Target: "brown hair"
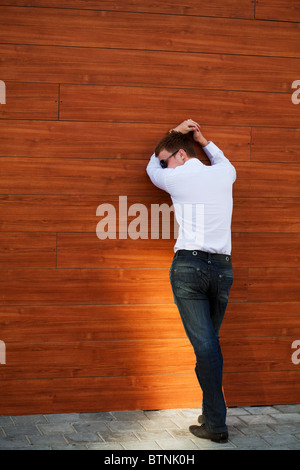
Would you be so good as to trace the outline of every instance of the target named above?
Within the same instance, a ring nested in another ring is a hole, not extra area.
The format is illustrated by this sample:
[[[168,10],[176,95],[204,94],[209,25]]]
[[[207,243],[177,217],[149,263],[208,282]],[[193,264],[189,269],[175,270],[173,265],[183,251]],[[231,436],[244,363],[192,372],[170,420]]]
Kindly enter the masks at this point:
[[[157,145],[155,149],[155,154],[158,158],[158,156],[162,150],[166,150],[172,153],[178,150],[183,149],[187,153],[188,157],[196,157],[197,155],[194,146],[193,142],[189,136],[180,132],[172,131],[163,138]]]

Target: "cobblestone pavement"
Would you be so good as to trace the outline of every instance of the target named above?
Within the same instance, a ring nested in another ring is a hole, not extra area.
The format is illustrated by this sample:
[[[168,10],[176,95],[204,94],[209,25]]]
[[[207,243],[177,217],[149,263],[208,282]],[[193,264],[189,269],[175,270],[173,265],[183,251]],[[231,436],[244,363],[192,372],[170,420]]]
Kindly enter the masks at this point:
[[[300,450],[300,405],[280,405],[276,406],[229,408],[227,421],[229,432],[229,441],[225,444],[219,444],[194,437],[188,430],[189,424],[197,424],[197,416],[201,413],[201,409],[183,409],[148,411],[121,411],[115,412],[81,413],[16,416],[0,416],[0,450],[103,450],[107,451],[116,450],[128,451],[141,450],[161,451],[165,450],[188,451],[225,449],[238,450]]]

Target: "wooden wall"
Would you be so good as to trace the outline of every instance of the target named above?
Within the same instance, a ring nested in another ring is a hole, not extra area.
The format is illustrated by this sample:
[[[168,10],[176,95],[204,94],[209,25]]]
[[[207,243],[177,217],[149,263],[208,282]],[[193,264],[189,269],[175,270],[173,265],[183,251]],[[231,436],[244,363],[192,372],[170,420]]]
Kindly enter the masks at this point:
[[[201,396],[194,372],[194,357],[173,302],[168,276],[175,240],[130,239],[100,240],[96,235],[98,205],[108,202],[118,208],[119,195],[126,195],[128,204],[170,203],[168,196],[151,185],[144,169],[156,143],[169,128],[190,117],[201,123],[205,136],[221,147],[237,169],[238,178],[234,186],[233,253],[235,281],[221,335],[225,363],[224,386],[228,406],[297,403],[299,399],[300,365],[292,363],[292,342],[300,338],[299,290],[300,270],[300,224],[299,219],[300,107],[292,103],[292,82],[300,78],[300,13],[298,0],[174,0],[170,1],[104,0],[2,0],[0,10],[0,79],[6,82],[6,105],[0,105],[0,232],[0,339],[6,343],[6,365],[0,365],[0,414],[16,414],[189,407],[201,407]]]

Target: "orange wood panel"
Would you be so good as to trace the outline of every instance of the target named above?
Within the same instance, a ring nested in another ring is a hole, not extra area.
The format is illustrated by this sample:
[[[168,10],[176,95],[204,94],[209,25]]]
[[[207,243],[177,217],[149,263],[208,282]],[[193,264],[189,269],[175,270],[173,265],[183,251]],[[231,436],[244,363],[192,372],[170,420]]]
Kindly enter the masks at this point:
[[[52,343],[47,342],[30,344],[14,343],[6,345],[6,367],[0,369],[0,381],[16,378],[22,379],[29,378],[56,378],[89,377],[130,376],[170,374],[183,374],[194,369],[194,354],[191,346],[187,339],[165,340],[158,340],[144,341],[115,341],[66,343],[68,342]]]
[[[75,412],[131,410],[140,409],[189,408],[201,408],[202,395],[194,373],[175,375],[145,376],[135,377],[104,377],[63,379],[17,380],[1,381],[1,390],[2,398],[0,408],[2,415],[62,413]],[[280,404],[283,396],[286,403],[297,403],[298,395],[299,371],[244,373],[224,374],[224,384],[226,401],[228,406],[242,406]]]
[[[0,153],[1,157],[16,156],[73,158],[138,159],[144,160],[146,165],[158,141],[167,133],[169,129],[177,125],[176,120],[167,124],[112,123],[80,122],[71,122],[53,121],[49,122],[37,121],[21,121],[0,120],[0,136],[1,142]],[[232,161],[250,161],[250,128],[246,127],[208,126],[201,126],[203,133],[216,143]],[[205,158],[203,152],[196,148],[200,157]],[[202,119],[197,114],[197,118]]]
[[[279,372],[263,372],[224,374],[224,387],[227,406],[247,406],[250,402],[251,406],[271,405],[284,403],[289,404],[298,403],[299,399],[299,387],[300,375],[298,370]]]
[[[265,337],[272,336],[276,337],[289,335],[297,338],[300,333],[300,317],[299,312],[300,304],[297,302],[284,302],[271,300],[270,302],[259,302],[233,303],[229,304],[225,316],[221,329],[221,338],[244,338],[245,340],[249,337]]]
[[[257,127],[252,129],[251,154],[251,161],[272,162],[300,163],[300,155],[299,151],[300,143],[300,129],[293,128],[289,129],[275,128],[271,129]]]
[[[248,298],[249,301],[270,301],[274,300],[283,302],[290,301],[299,301],[300,299],[299,283],[300,279],[300,268],[249,268],[249,275]]]
[[[175,237],[170,234],[170,239],[151,239],[149,234],[149,239],[140,239],[134,240],[129,238],[125,240],[115,239],[111,239],[99,240],[94,234],[88,233],[73,234],[59,233],[57,243],[57,264],[58,268],[100,268],[104,266],[111,269],[142,267],[151,268],[170,267],[174,253]],[[151,256],[147,255],[151,252]]]
[[[278,126],[287,127],[300,127],[300,118],[297,106],[291,103],[291,93],[263,93],[211,90],[208,95],[206,90],[150,88],[140,87],[141,88],[96,86],[62,85],[60,96],[60,118],[63,120],[135,122],[170,122],[170,113],[176,115],[178,122],[185,119],[190,115],[195,116],[203,116],[203,123],[207,125],[234,125],[238,122],[243,126],[264,126],[271,127]]]
[[[232,233],[232,252],[233,264],[237,266],[244,267],[300,267],[300,233]]]
[[[104,268],[99,270],[91,269],[62,269],[56,270],[52,269],[7,270],[0,271],[1,305],[28,305],[47,304],[51,305],[72,304],[106,304],[173,303],[173,297],[169,280],[169,269],[149,269],[141,268],[113,270]],[[247,296],[247,284],[248,270],[244,268],[236,268],[234,272],[236,277],[230,296],[230,301],[245,301]]]
[[[23,344],[42,342],[56,342],[107,341],[165,339],[186,338],[177,308],[173,302],[169,304],[111,305],[99,305],[9,306],[1,307],[0,323],[1,339],[7,343],[21,342]],[[228,306],[221,330],[221,338],[233,338],[262,337],[299,336],[300,332],[299,302],[272,302],[231,302]]]
[[[292,344],[295,339],[294,337],[285,336],[283,337],[265,337],[255,338],[249,337],[222,339],[221,344],[224,361],[224,373],[245,372],[260,372],[283,371],[298,371],[297,365],[293,364],[292,359],[292,355],[294,351],[292,348]]]
[[[31,83],[6,82],[6,104],[0,106],[0,119],[43,119],[56,120],[58,116],[58,85],[51,84]]]
[[[7,343],[21,342],[23,344],[42,342],[120,341],[137,339],[138,340],[186,338],[177,307],[173,304],[107,305],[99,305],[19,306],[9,306],[1,307],[0,325],[1,339]],[[221,340],[228,338],[269,337],[299,336],[300,330],[299,302],[270,302],[231,302],[228,307],[221,330]]]
[[[252,162],[244,163],[236,163],[235,166],[238,176],[234,188],[235,197],[251,197],[255,194],[255,197],[300,197],[300,165],[291,163],[284,165],[281,163],[256,163]]]
[[[13,46],[9,44],[1,44],[1,51],[0,75],[3,80],[15,80],[30,82],[34,81],[52,83],[94,84],[126,86],[146,86],[180,88],[194,88],[226,90],[280,92],[292,92],[291,85],[300,72],[299,60],[292,58],[249,56],[244,56],[232,54],[175,52],[167,51],[147,51],[94,48],[89,50],[87,55],[86,48],[76,47],[25,45]]]
[[[18,196],[9,195],[0,197],[0,229],[4,231],[65,232],[91,232],[96,234],[97,223],[103,218],[96,216],[97,207],[102,204],[111,204],[116,210],[116,220],[119,221],[119,197],[111,196],[37,196]],[[253,233],[262,232],[269,232],[298,233],[300,228],[299,217],[300,203],[299,198],[254,198],[235,198],[234,205],[232,227],[233,232],[249,232]],[[127,202],[128,209],[132,204],[138,203],[143,204],[147,207],[149,228],[150,229],[151,204],[161,204],[167,203],[171,207],[171,202],[168,196],[161,191],[157,190],[157,195],[152,197],[128,197]],[[127,228],[129,224],[135,217],[128,217]],[[118,235],[118,221],[116,225]],[[141,220],[144,225],[144,219]]]
[[[99,268],[103,266],[112,268],[151,267],[169,267],[172,261],[175,238],[173,234],[167,239],[162,239],[162,234],[158,240],[151,238],[151,231],[148,239],[140,238],[136,240],[129,238],[125,240],[111,239],[99,240],[94,233],[58,233],[57,238],[57,268]],[[232,248],[233,266],[238,267],[300,267],[300,233],[232,233]],[[151,251],[151,257],[144,256]]]
[[[143,342],[135,340],[127,341],[80,342],[40,343],[27,344],[21,343],[11,343],[6,345],[6,367],[0,368],[0,380],[36,378],[50,378],[95,377],[130,376],[170,374],[183,374],[194,369],[195,358],[193,349],[187,338],[181,339],[148,340]],[[261,337],[257,338],[228,338],[221,341],[224,363],[224,372],[228,373],[241,372],[259,372],[297,370],[297,366],[292,361],[294,337],[285,336],[278,338]]]
[[[107,305],[38,306],[2,307],[0,321],[1,339],[7,343],[15,342],[30,343],[42,342],[91,341],[119,341],[136,339],[140,340],[182,338],[186,337],[176,306],[173,304]]]
[[[113,0],[101,0],[101,3],[97,0],[70,0],[63,2],[60,0],[29,0],[5,0],[5,5],[18,6],[24,6],[45,7],[83,9],[142,12],[170,14],[197,15],[205,16],[253,18],[254,11],[253,8],[253,2],[250,0],[232,0],[225,2],[222,0],[202,0],[200,9],[198,0],[185,0],[184,4],[179,0],[168,0],[163,2],[150,0],[146,0],[141,3],[139,0]]]
[[[38,8],[18,8],[2,6],[0,10],[1,27],[0,32],[0,42],[12,44],[28,44],[74,46],[150,50],[162,50],[194,52],[231,53],[245,55],[264,55],[294,57],[299,57],[299,49],[298,44],[299,36],[297,24],[288,24],[280,22],[241,20],[222,18],[203,18],[194,16],[133,13],[98,11]]]
[[[300,8],[298,0],[289,0],[288,5],[285,0],[256,0],[255,19],[265,19],[272,20],[285,21],[300,22]]]
[[[18,380],[0,381],[1,387],[1,396],[0,411],[2,415],[19,414],[86,412],[128,410],[144,410],[187,407],[201,407],[202,395],[195,374],[158,375],[150,375],[123,377],[100,377],[63,379]]]
[[[13,268],[19,269],[30,268],[56,268],[56,234],[42,233],[30,233],[22,232],[10,233],[0,232],[0,265],[1,269],[6,268],[12,269]]]
[[[234,202],[232,229],[233,232],[267,232],[298,233],[300,228],[299,217],[300,203],[299,198],[236,198]]]
[[[90,195],[95,194],[116,195],[120,194],[146,196],[155,195],[156,190],[146,173],[146,167],[148,159],[138,161],[134,160],[121,160],[114,159],[107,163],[107,159],[68,159],[6,158],[2,157],[0,164],[2,179],[0,183],[0,193],[5,194],[75,194]],[[283,167],[280,163],[268,164],[244,162],[235,164],[238,177],[234,187],[234,193],[236,197],[252,197],[253,193],[257,197],[300,197],[300,176],[297,165],[290,164]]]

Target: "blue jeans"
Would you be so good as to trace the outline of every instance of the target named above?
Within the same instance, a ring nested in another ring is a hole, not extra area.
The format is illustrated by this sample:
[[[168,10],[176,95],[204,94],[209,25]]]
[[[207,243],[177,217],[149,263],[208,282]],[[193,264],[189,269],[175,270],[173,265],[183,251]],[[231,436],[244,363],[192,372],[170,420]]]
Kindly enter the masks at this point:
[[[226,406],[224,398],[222,385],[223,367],[223,359],[219,341],[219,332],[226,310],[230,290],[233,280],[231,257],[228,255],[212,254],[200,251],[180,250],[175,253],[170,270],[170,278],[175,302],[177,306],[187,335],[194,349],[196,357],[196,375],[203,393],[202,411],[206,420],[206,430],[213,432],[223,432],[227,430],[226,421]]]

